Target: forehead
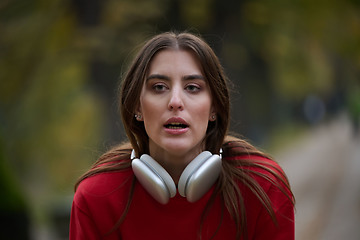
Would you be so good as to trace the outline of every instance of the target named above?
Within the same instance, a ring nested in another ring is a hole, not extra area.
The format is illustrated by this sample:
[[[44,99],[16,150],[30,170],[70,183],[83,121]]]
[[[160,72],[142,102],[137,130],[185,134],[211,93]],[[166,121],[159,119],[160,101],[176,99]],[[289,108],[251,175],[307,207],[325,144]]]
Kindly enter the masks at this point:
[[[193,52],[189,50],[170,49],[166,49],[158,52],[154,56],[150,62],[147,76],[152,73],[160,71],[163,73],[172,73],[176,72],[181,73],[191,72],[191,74],[202,74],[202,67],[200,62],[197,56]]]

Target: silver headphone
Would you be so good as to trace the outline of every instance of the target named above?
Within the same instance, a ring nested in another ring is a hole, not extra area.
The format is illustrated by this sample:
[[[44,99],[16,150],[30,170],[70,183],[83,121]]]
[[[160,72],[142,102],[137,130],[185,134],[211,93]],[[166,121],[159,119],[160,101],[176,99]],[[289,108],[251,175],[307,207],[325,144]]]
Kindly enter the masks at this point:
[[[178,190],[181,196],[186,197],[189,202],[194,202],[200,199],[212,186],[220,175],[221,167],[221,155],[212,154],[208,151],[204,151],[189,163],[182,173],[178,183]],[[144,154],[139,158],[136,159],[134,149],[131,155],[133,172],[140,183],[154,199],[163,204],[168,203],[169,199],[176,195],[176,187],[174,181],[166,170],[156,161],[151,156]]]

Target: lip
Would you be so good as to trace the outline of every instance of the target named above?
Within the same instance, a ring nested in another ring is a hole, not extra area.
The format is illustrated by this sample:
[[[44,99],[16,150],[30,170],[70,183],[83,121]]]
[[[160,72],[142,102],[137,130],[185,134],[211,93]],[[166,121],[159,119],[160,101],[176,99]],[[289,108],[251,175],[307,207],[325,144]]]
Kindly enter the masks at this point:
[[[172,135],[178,135],[186,133],[189,129],[189,125],[183,118],[179,117],[172,117],[167,120],[164,125],[165,132]],[[182,128],[173,128],[175,129],[170,128],[166,128],[165,126],[172,123],[176,123],[185,125],[188,127]]]
[[[189,125],[183,118],[179,117],[173,117],[169,119],[165,122],[164,126],[172,123],[178,123],[183,124],[189,126]]]

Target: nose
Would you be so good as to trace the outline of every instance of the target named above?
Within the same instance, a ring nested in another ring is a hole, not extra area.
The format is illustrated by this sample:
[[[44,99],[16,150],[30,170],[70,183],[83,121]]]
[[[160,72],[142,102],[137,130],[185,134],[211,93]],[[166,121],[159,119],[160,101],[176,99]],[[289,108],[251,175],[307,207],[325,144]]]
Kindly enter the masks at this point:
[[[182,94],[180,89],[173,89],[171,92],[170,98],[168,106],[169,110],[183,110],[184,107],[181,94]]]

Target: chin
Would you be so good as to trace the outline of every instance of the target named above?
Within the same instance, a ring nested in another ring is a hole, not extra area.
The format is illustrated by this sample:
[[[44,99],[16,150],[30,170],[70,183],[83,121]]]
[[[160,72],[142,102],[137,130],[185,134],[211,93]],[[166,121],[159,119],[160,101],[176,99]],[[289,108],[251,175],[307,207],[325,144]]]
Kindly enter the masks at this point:
[[[173,154],[178,156],[185,155],[190,152],[195,150],[196,148],[196,144],[191,144],[191,145],[187,142],[186,144],[176,143],[169,145],[168,143],[167,146],[163,148],[165,149]],[[200,147],[199,147],[197,152],[199,152],[200,154],[201,150]]]
[[[167,146],[163,149],[165,149],[169,152],[173,153],[175,155],[181,155],[189,151],[192,148],[189,146],[173,145],[169,145],[171,146]]]

